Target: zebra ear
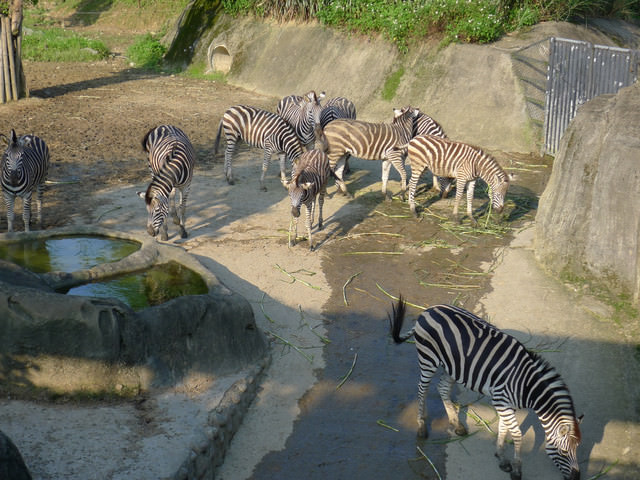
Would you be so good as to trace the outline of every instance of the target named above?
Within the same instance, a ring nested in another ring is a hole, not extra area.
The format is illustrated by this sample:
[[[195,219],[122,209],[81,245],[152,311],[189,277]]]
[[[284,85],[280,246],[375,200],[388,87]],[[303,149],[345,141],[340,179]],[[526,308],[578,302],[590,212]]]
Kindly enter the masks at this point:
[[[137,191],[139,192],[136,192],[138,196],[144,200],[146,195],[146,192],[142,191]]]
[[[17,143],[17,135],[14,129],[12,129],[10,135],[10,142],[13,144]]]
[[[305,190],[306,190],[310,189],[313,185],[313,183],[311,182],[303,182],[305,183],[301,183],[299,186]]]

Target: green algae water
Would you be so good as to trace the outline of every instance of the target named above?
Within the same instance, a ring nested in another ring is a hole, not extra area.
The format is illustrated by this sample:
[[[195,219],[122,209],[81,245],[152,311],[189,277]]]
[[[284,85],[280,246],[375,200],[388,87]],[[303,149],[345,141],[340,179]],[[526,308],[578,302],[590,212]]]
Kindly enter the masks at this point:
[[[196,295],[208,293],[208,287],[200,275],[177,262],[169,262],[165,264],[156,265],[142,272],[129,274],[98,282],[90,283],[72,288],[66,293],[72,295],[88,296],[106,298],[115,298],[127,304],[134,310],[140,310],[147,307],[161,304],[171,299],[186,295]]]
[[[0,244],[0,258],[17,264],[36,273],[44,273],[56,271],[69,272],[88,269],[100,264],[114,262],[124,258],[140,249],[140,243],[134,241],[102,236],[69,236]],[[194,295],[208,293],[208,287],[200,275],[177,262],[169,262],[135,273],[127,274],[75,287],[61,293],[73,295],[118,299],[136,310],[163,303],[171,299],[186,295]]]
[[[17,264],[36,273],[44,273],[56,271],[71,272],[78,270],[88,269],[99,264],[113,262],[124,258],[140,249],[140,243],[128,240],[99,236],[70,236],[68,237],[53,237],[45,239],[0,244],[0,258]]]

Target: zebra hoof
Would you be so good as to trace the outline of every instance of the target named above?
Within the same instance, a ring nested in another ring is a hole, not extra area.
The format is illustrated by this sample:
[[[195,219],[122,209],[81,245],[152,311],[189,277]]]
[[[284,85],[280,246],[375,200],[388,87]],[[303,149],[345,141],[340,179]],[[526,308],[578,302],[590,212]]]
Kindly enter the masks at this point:
[[[420,425],[417,432],[417,437],[424,439],[428,438],[428,431],[426,425]]]
[[[468,435],[468,432],[465,426],[463,425],[458,425],[454,430],[456,435],[460,436],[464,436]]]
[[[510,475],[510,479],[513,480],[521,480],[522,478],[521,472],[518,472],[512,471]]]
[[[188,234],[186,230],[183,229],[181,232],[181,238],[186,239],[184,238],[188,238]]]
[[[511,464],[508,460],[504,459],[501,459],[499,463],[499,467],[502,471],[507,472],[512,472],[512,468]],[[497,454],[496,453],[496,457],[499,458]]]

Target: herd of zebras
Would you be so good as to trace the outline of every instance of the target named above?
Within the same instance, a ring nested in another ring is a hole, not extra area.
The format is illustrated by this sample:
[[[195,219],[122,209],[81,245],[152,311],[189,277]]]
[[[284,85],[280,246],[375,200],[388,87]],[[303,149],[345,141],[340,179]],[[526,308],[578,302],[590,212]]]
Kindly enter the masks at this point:
[[[319,210],[318,227],[323,227],[322,208],[328,180],[334,176],[339,191],[348,195],[343,175],[348,166],[349,157],[382,161],[382,192],[386,195],[391,165],[400,173],[403,200],[407,186],[405,159],[410,162],[409,207],[415,215],[415,191],[420,177],[427,168],[434,175],[434,186],[445,197],[456,181],[455,217],[465,186],[467,190],[467,214],[474,223],[471,207],[476,179],[482,178],[491,189],[491,208],[501,212],[510,179],[494,158],[476,147],[448,139],[436,121],[413,107],[395,109],[392,123],[372,123],[356,120],[355,104],[343,97],[332,98],[323,103],[324,96],[311,91],[302,96],[292,95],[280,100],[276,113],[241,104],[229,108],[221,119],[215,144],[216,154],[223,133],[226,140],[224,171],[228,183],[233,185],[232,159],[236,144],[240,140],[265,151],[259,187],[265,189],[264,178],[273,154],[279,155],[282,184],[288,189],[296,232],[290,238],[290,244],[295,244],[301,205],[305,205],[309,246],[313,249],[311,231],[316,202]],[[415,336],[421,372],[418,393],[418,435],[427,436],[424,400],[431,379],[441,365],[445,372],[438,386],[452,428],[461,436],[467,433],[449,396],[453,382],[490,397],[499,417],[497,453],[501,469],[511,472],[511,479],[521,479],[521,434],[515,413],[518,408],[533,409],[538,416],[545,431],[546,451],[566,479],[580,479],[577,451],[581,438],[579,423],[569,391],[557,372],[538,355],[528,350],[514,338],[465,310],[445,305],[430,307],[421,314],[412,329],[404,335],[400,334],[405,313],[405,302],[400,298],[391,315],[392,337],[398,344]],[[168,239],[167,219],[171,215],[183,238],[187,236],[185,225],[186,204],[197,154],[187,136],[178,126],[162,125],[148,130],[141,143],[147,153],[152,179],[145,192],[137,192],[145,201],[148,213],[147,230],[150,235]],[[49,163],[49,151],[44,141],[33,135],[17,136],[13,129],[8,138],[0,134],[7,144],[2,161],[2,188],[7,209],[8,231],[13,230],[15,196],[22,196],[25,230],[29,231],[31,198],[35,190],[38,225],[42,220],[42,195]],[[506,434],[511,435],[514,445],[514,458],[509,462],[504,453]],[[291,167],[291,176],[286,176],[287,160]]]

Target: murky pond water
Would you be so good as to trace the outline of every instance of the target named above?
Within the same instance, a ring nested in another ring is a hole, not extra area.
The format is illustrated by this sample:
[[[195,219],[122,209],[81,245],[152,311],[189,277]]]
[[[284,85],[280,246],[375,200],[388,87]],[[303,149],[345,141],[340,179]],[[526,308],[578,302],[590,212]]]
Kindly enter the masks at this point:
[[[71,272],[90,268],[99,264],[112,262],[122,259],[140,249],[140,243],[128,240],[101,236],[69,236],[3,244],[0,244],[0,258],[15,263],[36,273],[42,273],[56,271]],[[168,263],[154,266],[141,272],[124,275],[75,287],[64,293],[75,295],[118,299],[136,310],[163,303],[173,298],[185,295],[194,295],[207,293],[208,287],[202,278],[195,272],[175,262]]]
[[[165,264],[156,265],[142,272],[125,275],[99,282],[85,284],[71,289],[65,293],[72,295],[89,296],[107,298],[115,298],[122,301],[135,310],[140,310],[147,307],[161,304],[171,299],[186,295],[195,295],[207,293],[208,287],[200,275],[177,262],[169,262]]]
[[[448,435],[446,414],[436,390],[437,377],[427,395],[429,440],[417,439],[416,432],[418,365],[414,344],[395,345],[390,338],[388,316],[395,296],[401,293],[410,302],[425,306],[441,303],[455,303],[473,310],[490,283],[489,268],[499,247],[508,244],[512,231],[534,215],[537,197],[546,179],[545,166],[531,169],[531,180],[510,187],[504,214],[487,219],[480,215],[478,228],[472,228],[467,220],[460,225],[449,220],[453,207],[452,200],[439,200],[434,192],[422,187],[416,199],[424,212],[420,221],[411,217],[406,204],[399,201],[385,202],[377,190],[358,195],[355,200],[361,207],[360,214],[350,218],[336,230],[344,233],[320,246],[318,251],[323,255],[323,270],[332,288],[332,295],[324,310],[329,343],[325,348],[326,367],[319,373],[319,381],[300,402],[301,414],[283,451],[268,454],[253,472],[254,479],[398,478],[403,479],[437,479],[437,474],[418,448],[428,456],[442,478],[447,478],[445,463],[446,442],[457,437]],[[410,328],[421,309],[409,308],[403,331]],[[485,208],[487,196],[477,189],[475,208]],[[373,182],[379,180],[379,169],[372,169]],[[339,383],[352,368],[348,380],[338,389]]]
[[[99,264],[117,261],[140,249],[140,243],[128,240],[101,236],[68,236],[66,237],[54,237],[36,240],[0,244],[0,258],[15,263],[36,273],[42,273],[55,271],[72,272],[78,270],[87,269]]]

